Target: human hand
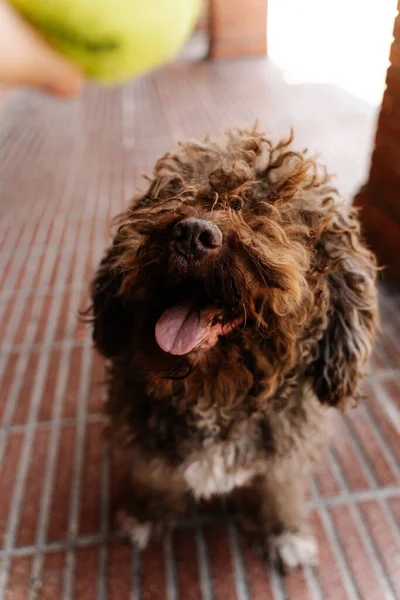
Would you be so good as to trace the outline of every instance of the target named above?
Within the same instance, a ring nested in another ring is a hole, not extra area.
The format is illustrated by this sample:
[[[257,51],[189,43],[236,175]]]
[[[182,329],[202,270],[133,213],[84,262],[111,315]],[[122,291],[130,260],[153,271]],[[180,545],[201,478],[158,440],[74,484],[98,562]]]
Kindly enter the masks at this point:
[[[22,86],[37,87],[51,94],[63,97],[73,97],[79,93],[83,85],[83,75],[77,66],[67,60],[55,50],[25,21],[19,15],[5,0],[0,0],[0,83],[10,87],[17,87]]]

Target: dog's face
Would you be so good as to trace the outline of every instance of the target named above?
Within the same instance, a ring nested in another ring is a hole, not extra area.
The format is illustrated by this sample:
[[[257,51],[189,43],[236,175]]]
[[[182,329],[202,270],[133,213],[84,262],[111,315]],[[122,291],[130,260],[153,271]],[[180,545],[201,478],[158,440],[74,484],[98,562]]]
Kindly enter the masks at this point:
[[[259,198],[260,190],[242,170],[228,182],[222,173],[209,175],[215,184],[177,190],[173,198],[144,197],[122,219],[117,238],[124,248],[119,263],[122,273],[122,290],[133,301],[140,301],[147,315],[143,317],[153,329],[154,338],[162,351],[171,355],[193,358],[215,346],[221,336],[235,336],[245,329],[253,328],[258,335],[270,336],[276,326],[277,318],[289,317],[300,305],[307,291],[306,277],[310,261],[310,252],[305,241],[307,236],[306,228],[295,219],[293,207],[267,198]]]
[[[214,351],[224,339],[244,348],[252,344],[264,364],[265,381],[274,377],[277,383],[290,371],[314,377],[314,386],[323,401],[337,404],[353,393],[369,351],[376,320],[375,261],[360,241],[358,221],[355,214],[336,204],[324,174],[319,175],[315,161],[290,150],[287,141],[273,147],[262,134],[251,132],[230,135],[224,146],[208,141],[203,144],[185,144],[175,155],[167,155],[158,162],[147,194],[134,199],[131,207],[120,216],[113,244],[103,261],[92,286],[94,334],[95,344],[106,356],[137,365],[160,374],[198,365],[216,356]]]

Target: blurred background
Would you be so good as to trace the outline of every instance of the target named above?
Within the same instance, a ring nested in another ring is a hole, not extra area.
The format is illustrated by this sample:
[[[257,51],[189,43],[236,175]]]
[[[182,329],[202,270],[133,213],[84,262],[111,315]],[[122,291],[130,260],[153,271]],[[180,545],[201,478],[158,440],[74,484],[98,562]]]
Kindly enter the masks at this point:
[[[268,0],[211,0],[205,4],[196,31],[178,58],[166,67],[123,86],[104,89],[89,81],[79,99],[64,101],[30,90],[0,90],[0,599],[209,600],[357,599],[400,599],[400,296],[397,290],[400,277],[400,23],[395,0]],[[385,282],[380,285],[382,327],[365,385],[366,401],[338,421],[336,434],[309,489],[310,522],[320,545],[320,566],[283,579],[252,553],[223,505],[194,508],[171,535],[139,556],[113,530],[112,516],[116,479],[112,461],[101,442],[102,360],[93,353],[89,331],[77,322],[76,312],[86,304],[89,280],[108,242],[110,219],[126,206],[157,158],[181,140],[221,134],[228,127],[251,127],[256,120],[274,138],[286,136],[293,125],[296,147],[310,149],[326,162],[347,202],[359,204],[367,239],[387,268]]]

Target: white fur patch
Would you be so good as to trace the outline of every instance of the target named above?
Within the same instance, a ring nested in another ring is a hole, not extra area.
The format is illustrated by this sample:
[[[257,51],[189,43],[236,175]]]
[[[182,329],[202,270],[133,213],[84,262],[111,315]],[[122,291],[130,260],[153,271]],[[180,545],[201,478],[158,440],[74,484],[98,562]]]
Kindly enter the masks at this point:
[[[147,546],[149,542],[152,530],[152,524],[147,522],[143,523],[138,522],[135,518],[129,515],[124,511],[119,511],[116,516],[118,525],[121,531],[129,536],[133,545],[139,550],[144,550]]]
[[[313,537],[299,534],[292,534],[287,532],[277,536],[270,537],[269,546],[271,560],[280,564],[285,573],[302,566],[315,566],[318,561],[318,551],[316,542]]]
[[[201,498],[208,499],[214,495],[226,494],[232,491],[235,487],[242,486],[254,475],[254,470],[235,465],[235,446],[232,442],[231,444],[222,444],[209,447],[198,459],[190,460],[189,464],[185,465],[183,471],[184,479],[196,498]]]

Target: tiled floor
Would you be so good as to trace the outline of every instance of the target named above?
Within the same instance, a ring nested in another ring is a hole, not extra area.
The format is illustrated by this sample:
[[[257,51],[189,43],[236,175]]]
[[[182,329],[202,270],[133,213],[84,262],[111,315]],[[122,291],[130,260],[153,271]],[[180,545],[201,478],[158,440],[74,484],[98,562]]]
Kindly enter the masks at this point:
[[[350,599],[376,600],[400,598],[400,297],[381,292],[383,328],[366,385],[367,401],[338,421],[337,433],[309,490],[310,520],[320,545],[320,567],[293,574],[285,580],[255,557],[222,509],[205,507],[190,515],[170,537],[139,556],[113,534],[110,516],[116,477],[101,442],[101,361],[92,352],[89,333],[76,322],[76,311],[84,304],[89,277],[103,250],[111,216],[120,210],[155,158],[180,139],[223,130],[228,125],[251,124],[256,117],[274,133],[285,134],[293,122],[300,144],[319,150],[339,176],[339,184],[349,196],[365,177],[375,110],[331,86],[287,85],[276,70],[262,61],[214,65],[181,63],[125,88],[103,91],[90,86],[78,102],[64,103],[37,95],[21,93],[13,97],[0,115],[0,596],[1,600],[45,599],[90,600],[179,600]]]

